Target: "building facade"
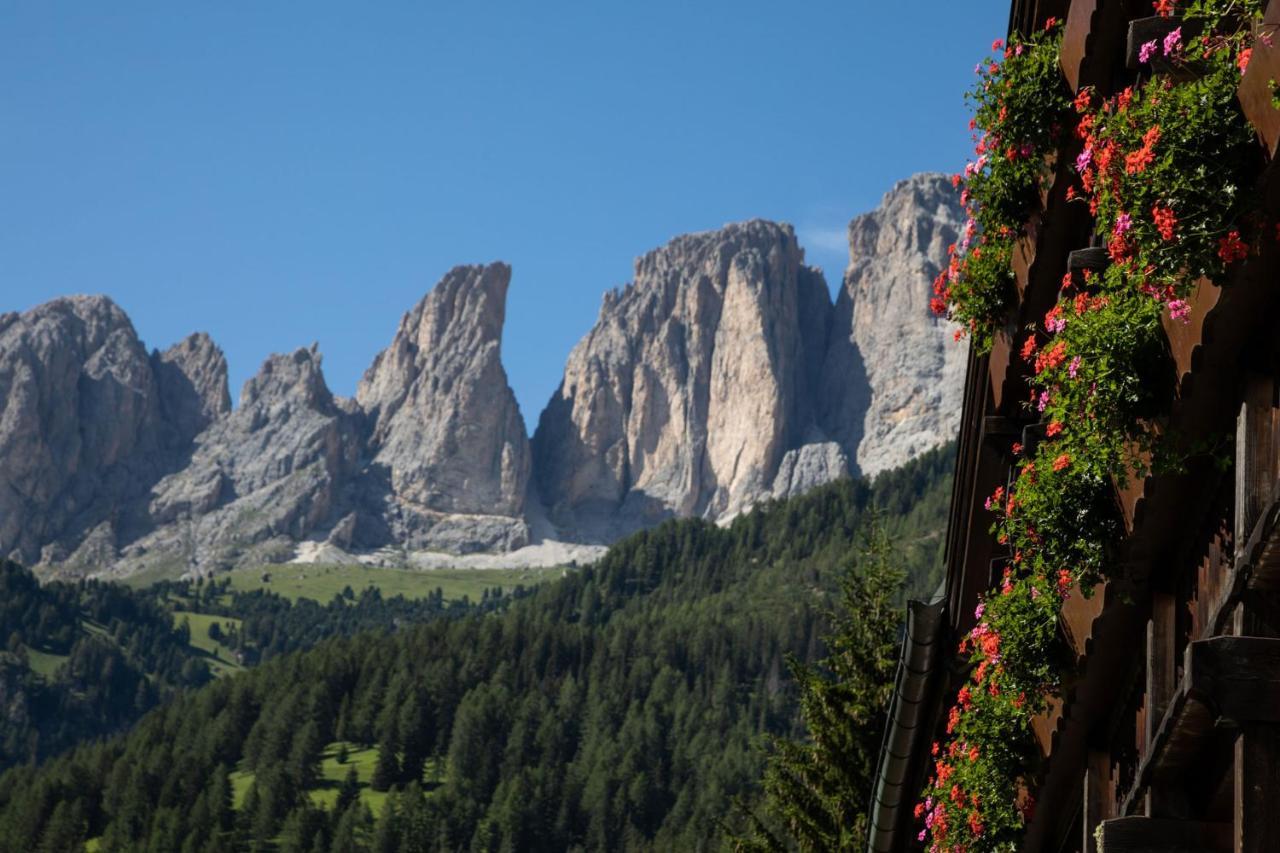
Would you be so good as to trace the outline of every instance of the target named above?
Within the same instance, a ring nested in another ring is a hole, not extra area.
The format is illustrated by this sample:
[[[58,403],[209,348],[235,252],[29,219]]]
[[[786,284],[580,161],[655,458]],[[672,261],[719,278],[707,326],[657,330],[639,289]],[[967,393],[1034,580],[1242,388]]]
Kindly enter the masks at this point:
[[[1114,490],[1125,531],[1112,559],[1115,569],[1090,597],[1071,594],[1062,606],[1058,633],[1067,669],[1061,689],[1032,723],[1041,759],[1031,777],[1036,808],[1027,818],[1020,849],[1064,853],[1131,851],[1280,851],[1280,243],[1263,239],[1222,281],[1198,281],[1184,322],[1164,322],[1172,376],[1161,427],[1212,450],[1192,456],[1181,471],[1151,474]],[[987,355],[970,357],[949,524],[945,588],[933,602],[911,604],[900,672],[872,807],[871,852],[922,849],[915,807],[930,770],[930,747],[943,736],[946,711],[968,675],[957,645],[973,627],[980,596],[993,587],[1011,556],[995,539],[984,503],[994,490],[1009,483],[1016,463],[1014,444],[1032,445],[1043,428],[1027,405],[1031,368],[1018,354],[1025,336],[1056,302],[1065,272],[1100,267],[1107,263],[1087,207],[1067,202],[1077,155],[1068,145],[1058,156],[1055,176],[1014,257],[1018,298],[1012,319]],[[1153,71],[1135,60],[1140,45],[1177,24],[1155,16],[1148,0],[1014,0],[1009,31],[1037,32],[1052,18],[1065,21],[1060,56],[1061,74],[1072,94],[1090,86],[1103,97],[1119,92]],[[1269,34],[1280,24],[1280,1],[1271,3],[1238,90],[1239,106],[1258,134],[1257,182],[1241,191],[1255,193],[1266,222],[1274,222],[1280,209],[1280,182],[1272,161],[1280,134],[1280,112],[1273,105],[1280,55]]]

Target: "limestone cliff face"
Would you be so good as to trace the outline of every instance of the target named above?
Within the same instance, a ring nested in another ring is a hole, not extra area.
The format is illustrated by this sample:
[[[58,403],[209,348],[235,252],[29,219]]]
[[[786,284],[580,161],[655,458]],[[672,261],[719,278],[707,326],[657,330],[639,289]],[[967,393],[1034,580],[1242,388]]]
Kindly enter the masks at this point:
[[[174,441],[179,444],[188,443],[215,420],[231,411],[231,401],[228,388],[228,369],[224,354],[206,333],[194,333],[163,352],[152,352],[151,363],[159,388],[162,414],[175,431]]]
[[[725,517],[771,494],[787,452],[823,438],[815,422],[814,389],[826,340],[830,300],[820,274],[806,265],[791,227],[754,221],[677,239],[637,261],[634,282],[606,296],[596,325],[571,353],[561,386],[543,414],[533,441],[537,487],[557,526],[588,538],[604,540],[670,516]],[[840,453],[812,456],[808,464],[825,466],[820,478],[836,477],[848,469]],[[781,483],[789,491],[791,475]]]
[[[336,398],[326,385],[316,347],[269,357],[231,409],[225,356],[204,333],[148,355],[124,312],[103,296],[61,298],[21,314],[0,314],[0,552],[49,572],[169,575],[300,558],[419,559],[422,551],[505,552],[547,537],[599,544],[672,516],[727,520],[762,500],[796,495],[855,470],[874,475],[952,438],[958,423],[966,352],[927,308],[931,282],[963,224],[956,193],[941,175],[920,175],[894,186],[877,209],[850,224],[850,263],[834,306],[820,272],[808,266],[791,226],[756,220],[679,238],[637,260],[633,282],[605,296],[597,322],[574,350],[531,443],[500,358],[510,268],[502,263],[454,268],[404,316],[392,340],[363,376],[354,399]]]
[[[526,428],[500,359],[500,348],[511,269],[504,263],[453,268],[402,320],[391,345],[378,356],[361,381],[355,398],[373,425],[369,445],[374,467],[385,469],[393,499],[399,510],[394,523],[398,537],[417,547],[439,546],[462,551],[519,547],[528,541],[528,527],[522,518],[530,468],[530,452]],[[483,519],[456,519],[448,516],[479,516]]]
[[[60,298],[21,314],[0,314],[0,553],[31,563],[65,560],[89,531],[98,529],[98,538],[115,539],[115,529],[134,522],[122,508],[177,463],[197,424],[189,417],[169,418],[170,410],[183,410],[186,403],[174,390],[192,366],[178,357],[170,359],[165,384],[158,383],[153,364],[124,311],[101,295]],[[199,381],[216,384],[217,363],[203,365],[207,375]]]
[[[933,315],[929,306],[930,284],[947,259],[947,246],[957,241],[966,219],[956,192],[945,175],[927,172],[898,183],[888,192],[878,210],[856,217],[849,225],[850,261],[835,308],[832,339],[823,380],[824,421],[831,434],[847,448],[856,448],[857,469],[868,476],[901,465],[913,457],[954,438],[959,422],[968,346],[953,342],[954,325]],[[870,391],[866,400],[841,393],[849,375],[862,371]]]
[[[880,209],[858,217],[850,224],[850,261],[837,302],[832,307],[821,274],[807,266],[790,227],[756,221],[680,238],[640,259],[632,284],[606,296],[596,325],[571,354],[562,383],[543,414],[534,441],[535,482],[555,524],[572,535],[602,541],[669,516],[731,517],[764,497],[788,497],[855,470],[870,476],[953,438],[958,425],[966,350],[951,341],[952,326],[932,316],[928,304],[932,281],[963,224],[963,211],[946,176],[925,173],[899,183],[886,195]]]
[[[122,559],[133,569],[177,570],[229,567],[249,559],[264,562],[289,558],[297,541],[337,520],[344,483],[355,474],[361,452],[356,418],[333,397],[324,381],[318,350],[314,347],[268,358],[255,376],[245,383],[238,408],[218,418],[200,434],[188,465],[160,481],[153,489],[146,510],[153,530],[122,550]]]

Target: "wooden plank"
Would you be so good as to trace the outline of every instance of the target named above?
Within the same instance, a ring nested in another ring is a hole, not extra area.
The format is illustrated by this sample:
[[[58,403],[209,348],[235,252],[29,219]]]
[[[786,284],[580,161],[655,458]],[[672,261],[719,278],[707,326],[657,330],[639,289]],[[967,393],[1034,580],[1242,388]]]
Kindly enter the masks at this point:
[[[1082,660],[1089,652],[1089,641],[1092,636],[1094,622],[1105,608],[1108,591],[1108,582],[1102,581],[1094,589],[1092,595],[1087,598],[1080,592],[1073,592],[1063,603],[1061,610],[1061,624],[1068,643],[1078,659]]]
[[[1150,750],[1156,727],[1164,717],[1176,688],[1176,599],[1172,594],[1165,592],[1155,592],[1152,598],[1152,613],[1148,623],[1147,642],[1147,681],[1146,686],[1147,700],[1150,711],[1144,744],[1146,752]]]
[[[1141,817],[1123,817],[1104,821],[1099,832],[1099,853],[1225,853],[1231,850],[1232,828],[1230,824],[1175,820]]]
[[[1083,832],[1082,847],[1085,853],[1099,853],[1095,831],[1098,825],[1113,815],[1114,798],[1111,774],[1111,756],[1107,750],[1090,749],[1083,779],[1084,787],[1082,801],[1082,824]]]
[[[1001,330],[995,334],[991,351],[989,355],[984,373],[985,379],[990,384],[991,410],[998,410],[1002,408],[1005,382],[1013,357],[1012,341],[1007,331]]]
[[[1201,347],[1206,317],[1216,306],[1222,294],[1222,288],[1207,279],[1201,278],[1196,282],[1188,299],[1189,311],[1188,316],[1182,320],[1175,320],[1166,312],[1162,314],[1161,320],[1169,345],[1169,350],[1174,362],[1178,385],[1182,385],[1184,378],[1192,373],[1197,350]]]
[[[1082,67],[1089,52],[1089,41],[1098,0],[1073,0],[1067,13],[1059,59],[1061,68],[1072,92],[1079,90]]]
[[[1250,375],[1245,381],[1245,390],[1237,421],[1236,458],[1236,508],[1235,541],[1240,544],[1246,542],[1261,514],[1263,508],[1273,499],[1277,474],[1277,460],[1275,431],[1275,381],[1269,376]]]
[[[1087,270],[1098,271],[1105,270],[1110,264],[1110,259],[1108,251],[1105,247],[1090,247],[1071,251],[1068,256],[1068,269],[1074,272]]]
[[[1237,91],[1237,96],[1245,115],[1254,127],[1272,157],[1276,155],[1277,145],[1280,141],[1280,113],[1272,103],[1271,81],[1280,80],[1280,45],[1272,35],[1265,39],[1256,39],[1252,47],[1251,59]],[[1260,32],[1274,34],[1280,23],[1280,4],[1271,3],[1267,8]]]
[[[1157,729],[1165,717],[1176,689],[1176,599],[1171,593],[1157,591],[1153,594],[1151,616],[1148,622],[1146,646],[1146,710],[1141,755],[1145,757],[1151,755],[1156,744]],[[1147,816],[1168,816],[1177,812],[1175,796],[1171,796],[1168,787],[1154,783],[1147,788],[1145,808]]]
[[[1185,653],[1184,674],[1186,693],[1204,698],[1220,718],[1235,723],[1259,722],[1280,723],[1280,639],[1248,637],[1216,637],[1190,643]]]
[[[1025,226],[1026,231],[1016,239],[1012,254],[1012,267],[1016,292],[1020,302],[1025,299],[1026,292],[1031,283],[1031,268],[1035,261],[1037,249],[1037,239],[1040,229],[1039,213],[1035,213],[1029,218]]]
[[[1280,777],[1280,726],[1272,724],[1245,723],[1235,743],[1235,769],[1234,850],[1238,853],[1273,853],[1280,850],[1280,818],[1275,801],[1275,786]]]
[[[1203,27],[1199,21],[1184,21],[1175,17],[1162,17],[1157,16],[1134,19],[1130,22],[1126,45],[1126,65],[1131,70],[1139,70],[1146,67],[1160,74],[1175,70],[1164,58],[1162,44],[1165,37],[1176,28],[1182,28],[1182,44],[1187,44],[1201,33]],[[1160,48],[1150,62],[1144,65],[1139,58],[1142,45],[1154,40]]]

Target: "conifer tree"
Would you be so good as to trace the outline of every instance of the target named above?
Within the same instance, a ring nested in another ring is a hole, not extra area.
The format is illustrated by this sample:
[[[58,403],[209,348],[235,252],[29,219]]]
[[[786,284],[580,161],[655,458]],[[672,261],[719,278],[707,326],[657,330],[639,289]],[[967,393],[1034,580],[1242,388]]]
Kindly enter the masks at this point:
[[[800,689],[800,708],[809,738],[799,741],[776,737],[762,783],[764,794],[759,810],[748,811],[749,835],[735,839],[736,851],[852,851],[865,846],[870,791],[893,688],[902,618],[900,602],[905,576],[880,518],[874,515],[869,520],[863,546],[855,565],[841,579],[841,609],[831,614],[832,629],[826,638],[827,655],[814,667],[790,659],[789,666]]]
[[[373,790],[382,792],[390,789],[401,776],[401,767],[397,756],[395,744],[388,739],[384,739],[379,745],[377,759],[371,780],[370,786]]]
[[[359,798],[359,782],[356,767],[353,765],[349,767],[339,790],[335,806],[333,810],[335,814],[340,814]]]

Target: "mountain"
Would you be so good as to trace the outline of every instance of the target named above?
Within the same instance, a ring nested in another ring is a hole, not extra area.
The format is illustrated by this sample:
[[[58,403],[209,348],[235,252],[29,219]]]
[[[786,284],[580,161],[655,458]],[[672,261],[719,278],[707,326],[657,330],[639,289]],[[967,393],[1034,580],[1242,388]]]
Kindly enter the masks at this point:
[[[158,481],[151,490],[145,512],[153,530],[121,548],[120,559],[134,570],[151,570],[160,575],[173,574],[171,568],[225,568],[243,562],[267,563],[291,558],[297,542],[328,522],[339,512],[344,484],[355,474],[362,448],[356,417],[329,390],[322,375],[320,355],[314,346],[285,355],[271,355],[242,389],[239,407],[216,420],[196,437],[188,465]]]
[[[605,296],[596,325],[572,351],[560,387],[543,413],[533,440],[535,481],[553,520],[567,538],[607,542],[665,518],[691,516],[725,521],[764,498],[791,496],[854,471],[871,474],[897,466],[956,435],[967,350],[952,341],[954,326],[932,315],[929,286],[963,228],[964,211],[947,176],[923,173],[896,184],[876,211],[856,217],[849,226],[850,260],[837,301],[833,306],[820,270],[807,266],[791,227],[758,220],[679,238],[637,260],[633,282]]]
[[[752,796],[765,758],[767,735],[800,735],[794,688],[785,661],[821,658],[828,611],[842,572],[859,564],[869,511],[879,510],[882,528],[898,544],[893,564],[912,573],[912,592],[937,584],[953,450],[944,447],[875,480],[845,479],[786,502],[767,503],[722,528],[694,518],[669,522],[621,541],[602,560],[494,611],[324,642],[311,650],[281,657],[182,695],[142,719],[132,731],[0,774],[0,850],[74,850],[88,840],[99,850],[714,850],[735,798]]]
[[[820,272],[803,264],[803,254],[790,227],[759,220],[680,238],[638,260],[634,282],[606,296],[596,325],[571,353],[562,383],[541,418],[533,441],[537,484],[556,524],[576,536],[603,542],[674,516],[720,518],[735,514],[768,496],[784,496],[848,474],[848,461],[840,448],[827,443],[815,420],[815,391],[828,332],[830,298]],[[797,461],[803,459],[803,474],[796,475]]]
[[[526,428],[499,356],[511,268],[504,263],[483,266],[456,267],[404,317],[390,346],[377,356],[359,384],[355,399],[373,425],[369,445],[373,469],[384,472],[389,488],[390,539],[409,548],[453,551],[512,550],[528,543],[530,531],[523,517],[530,466],[530,451]]]
[[[228,412],[225,359],[206,336],[197,335],[163,353],[147,354],[126,314],[106,297],[79,296],[54,300],[22,314],[0,314],[0,553],[29,563],[102,565],[113,558],[116,537],[135,535],[147,526],[135,509],[153,482],[184,465],[194,436]]]
[[[756,220],[677,238],[637,260],[633,282],[605,295],[597,322],[569,356],[563,379],[529,439],[500,357],[511,268],[504,263],[455,267],[411,309],[362,379],[353,400],[334,396],[325,383],[317,347],[270,356],[231,409],[225,356],[207,335],[194,334],[165,352],[147,352],[124,312],[106,297],[70,297],[0,318],[0,554],[49,573],[165,576],[292,560],[415,563],[453,554],[524,551],[519,560],[560,563],[599,553],[579,543],[605,544],[670,517],[697,517],[724,523],[763,500],[793,496],[840,477],[890,468],[952,438],[957,424],[964,354],[927,307],[930,283],[963,221],[955,191],[943,175],[918,175],[893,187],[877,210],[850,224],[850,264],[834,305],[820,270],[808,266],[791,226]]]
[[[850,260],[835,307],[833,325],[837,331],[829,349],[823,377],[824,422],[831,435],[846,448],[856,448],[856,467],[867,475],[898,466],[928,448],[952,439],[958,430],[968,349],[953,340],[957,325],[934,315],[929,306],[931,290],[920,283],[933,281],[947,261],[947,248],[959,240],[965,223],[965,213],[947,176],[922,173],[899,183],[887,193],[879,209],[856,217],[849,225]],[[845,393],[848,376],[865,374],[869,400]]]

